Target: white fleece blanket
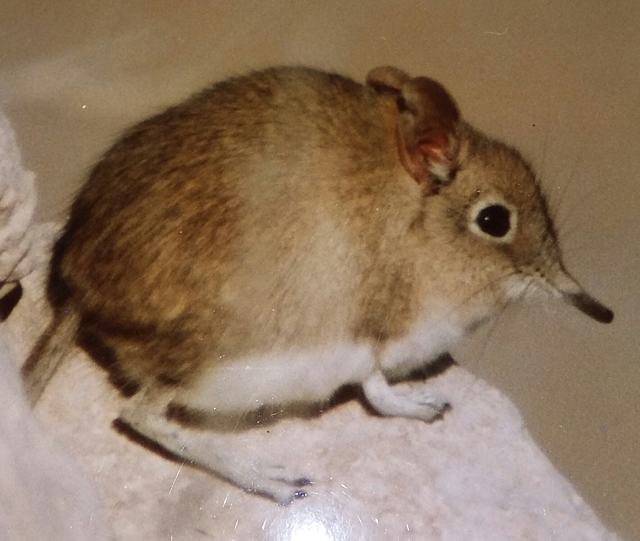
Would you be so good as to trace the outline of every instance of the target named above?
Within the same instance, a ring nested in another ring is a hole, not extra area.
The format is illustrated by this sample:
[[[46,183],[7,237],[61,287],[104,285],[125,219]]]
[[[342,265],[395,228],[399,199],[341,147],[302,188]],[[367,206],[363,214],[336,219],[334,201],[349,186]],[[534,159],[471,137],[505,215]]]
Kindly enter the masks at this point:
[[[19,274],[26,292],[0,331],[7,348],[0,348],[0,537],[1,541],[99,539],[161,541],[219,540],[224,541],[391,541],[395,540],[472,541],[613,541],[620,538],[606,531],[592,511],[533,442],[514,406],[495,389],[456,366],[429,382],[450,399],[453,406],[442,421],[431,424],[372,416],[354,399],[311,420],[287,420],[265,428],[220,437],[242,439],[249,449],[274,456],[298,470],[307,472],[314,481],[308,497],[285,507],[243,492],[221,480],[172,461],[134,443],[110,428],[123,400],[107,382],[105,374],[82,352],[76,349],[47,389],[32,418],[17,387],[16,370],[50,316],[42,295],[47,249],[55,230],[49,225],[32,226],[20,233],[0,236],[0,270],[13,251],[23,263]],[[7,121],[0,117],[0,189],[6,191],[33,179],[19,167],[19,156]],[[2,207],[6,215],[20,214],[20,197],[14,197],[15,204]],[[33,193],[22,200],[33,204]],[[57,446],[43,428],[58,439]]]

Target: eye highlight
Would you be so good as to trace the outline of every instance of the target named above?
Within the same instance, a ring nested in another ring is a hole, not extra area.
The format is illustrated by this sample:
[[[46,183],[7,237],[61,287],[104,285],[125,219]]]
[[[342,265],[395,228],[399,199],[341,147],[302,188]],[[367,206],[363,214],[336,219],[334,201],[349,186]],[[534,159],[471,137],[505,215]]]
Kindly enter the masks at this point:
[[[517,210],[511,205],[498,199],[482,200],[471,208],[470,215],[469,229],[474,233],[479,236],[496,243],[508,243],[514,238],[517,225]]]
[[[494,237],[500,238],[505,236],[509,231],[511,226],[510,221],[510,211],[505,207],[499,204],[495,204],[483,208],[476,216],[475,222],[483,232]]]

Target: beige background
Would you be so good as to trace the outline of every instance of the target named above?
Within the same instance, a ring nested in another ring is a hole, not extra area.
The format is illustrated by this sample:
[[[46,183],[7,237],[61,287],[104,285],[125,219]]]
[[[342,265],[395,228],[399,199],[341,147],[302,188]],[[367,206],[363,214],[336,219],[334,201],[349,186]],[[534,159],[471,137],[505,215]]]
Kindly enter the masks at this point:
[[[460,363],[504,389],[520,408],[537,440],[612,529],[632,540],[640,540],[640,356],[638,352],[640,320],[640,219],[638,215],[640,156],[640,3],[633,1],[417,1],[247,1],[55,0],[3,0],[0,10],[0,105],[13,121],[27,166],[38,174],[41,220],[60,219],[90,164],[125,126],[165,107],[211,81],[252,68],[281,63],[301,63],[332,69],[363,79],[369,68],[386,63],[441,80],[457,99],[466,118],[484,130],[517,145],[535,164],[557,210],[568,266],[592,293],[616,310],[615,323],[602,327],[566,306],[518,306],[457,351]]]

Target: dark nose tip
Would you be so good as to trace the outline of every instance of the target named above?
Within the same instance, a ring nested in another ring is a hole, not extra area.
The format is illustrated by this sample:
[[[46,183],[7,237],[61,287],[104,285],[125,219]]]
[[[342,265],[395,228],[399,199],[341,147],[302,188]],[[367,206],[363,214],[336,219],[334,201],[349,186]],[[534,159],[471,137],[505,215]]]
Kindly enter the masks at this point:
[[[567,299],[571,304],[590,317],[599,322],[604,323],[611,323],[614,317],[614,312],[589,295],[583,292],[575,294],[569,294]]]

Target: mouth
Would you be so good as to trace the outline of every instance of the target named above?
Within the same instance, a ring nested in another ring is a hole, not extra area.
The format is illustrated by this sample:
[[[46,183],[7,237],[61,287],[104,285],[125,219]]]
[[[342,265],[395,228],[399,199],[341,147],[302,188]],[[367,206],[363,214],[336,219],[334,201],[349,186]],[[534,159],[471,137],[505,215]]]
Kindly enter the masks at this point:
[[[601,323],[612,323],[614,316],[614,312],[586,293],[582,291],[578,293],[565,293],[564,297],[566,301],[593,319]]]

